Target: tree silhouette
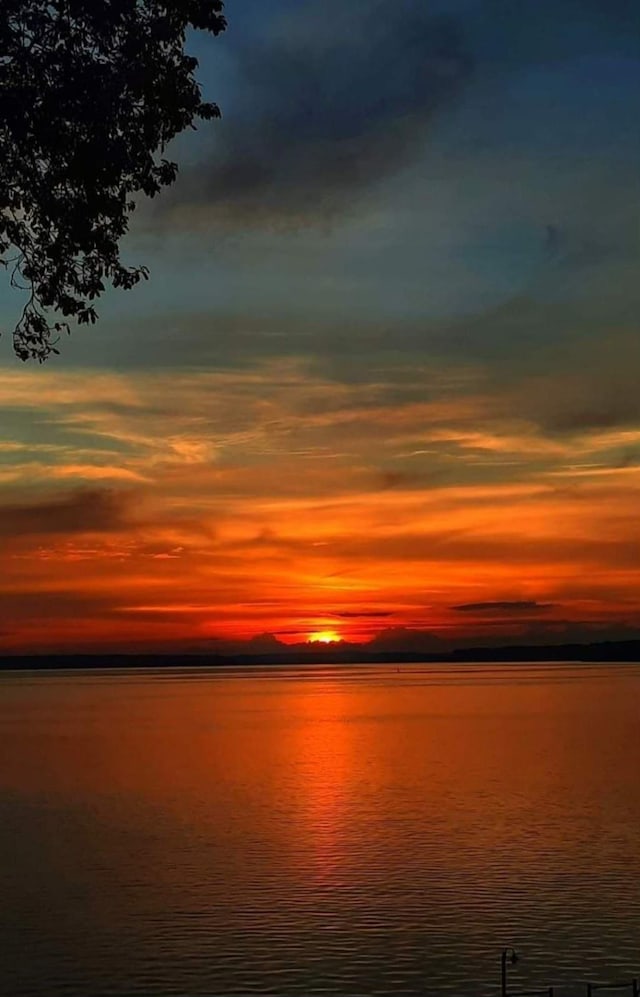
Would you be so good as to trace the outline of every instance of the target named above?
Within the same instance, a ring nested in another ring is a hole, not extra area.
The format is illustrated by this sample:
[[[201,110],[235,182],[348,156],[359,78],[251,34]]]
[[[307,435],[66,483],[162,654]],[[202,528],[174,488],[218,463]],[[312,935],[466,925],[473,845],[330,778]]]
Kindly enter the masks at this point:
[[[14,332],[14,348],[18,358],[44,360],[54,352],[62,331],[69,332],[69,320],[94,323],[97,316],[92,302],[102,294],[108,281],[115,287],[130,288],[149,274],[145,266],[129,267],[121,262],[119,242],[127,231],[137,192],[152,197],[176,178],[177,164],[161,157],[168,142],[197,119],[211,119],[221,115],[216,104],[204,102],[193,74],[199,63],[184,52],[185,35],[189,27],[217,34],[224,30],[223,0],[2,0],[0,22],[0,258],[13,286],[28,290],[29,297]]]

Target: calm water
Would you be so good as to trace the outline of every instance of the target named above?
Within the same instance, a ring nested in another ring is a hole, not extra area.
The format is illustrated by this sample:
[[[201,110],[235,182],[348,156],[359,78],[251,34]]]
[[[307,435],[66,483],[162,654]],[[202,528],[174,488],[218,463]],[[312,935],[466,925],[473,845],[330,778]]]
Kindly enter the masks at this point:
[[[0,989],[8,995],[274,994],[325,995],[449,993],[475,995],[496,993],[499,949],[513,943],[524,957],[513,974],[513,987],[640,975],[640,666],[482,666],[308,670],[0,675]]]

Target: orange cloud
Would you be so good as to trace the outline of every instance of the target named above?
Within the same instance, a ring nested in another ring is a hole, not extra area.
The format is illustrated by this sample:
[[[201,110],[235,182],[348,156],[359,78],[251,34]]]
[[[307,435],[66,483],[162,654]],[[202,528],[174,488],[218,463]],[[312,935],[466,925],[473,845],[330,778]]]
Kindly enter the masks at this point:
[[[292,642],[327,629],[351,640],[369,639],[389,626],[427,629],[448,638],[526,628],[532,621],[526,605],[551,604],[544,625],[570,620],[628,627],[638,620],[640,527],[637,520],[640,474],[627,457],[620,467],[620,452],[640,441],[640,429],[551,437],[532,424],[507,418],[483,391],[469,392],[460,402],[433,384],[429,403],[403,402],[393,385],[351,385],[334,382],[290,361],[239,371],[118,376],[81,372],[57,378],[41,371],[0,376],[5,407],[46,420],[49,437],[35,445],[18,433],[0,444],[5,461],[0,516],[4,553],[0,600],[11,607],[0,622],[4,648],[167,645],[275,633]],[[506,610],[502,618],[457,613],[451,606],[520,603],[521,613]]]

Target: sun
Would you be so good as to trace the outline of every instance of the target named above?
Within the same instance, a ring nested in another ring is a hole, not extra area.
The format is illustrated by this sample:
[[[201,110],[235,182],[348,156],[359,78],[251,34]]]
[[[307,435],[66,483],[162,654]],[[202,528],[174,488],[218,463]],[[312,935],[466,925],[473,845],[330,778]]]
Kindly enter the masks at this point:
[[[336,631],[328,630],[315,632],[309,635],[309,643],[315,643],[330,644],[340,642],[341,638],[339,634]]]

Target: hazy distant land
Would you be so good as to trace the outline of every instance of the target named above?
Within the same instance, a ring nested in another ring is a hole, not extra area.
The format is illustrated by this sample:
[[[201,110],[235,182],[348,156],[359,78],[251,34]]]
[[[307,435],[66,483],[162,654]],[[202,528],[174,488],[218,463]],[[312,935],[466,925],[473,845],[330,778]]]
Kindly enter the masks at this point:
[[[447,653],[427,653],[399,651],[371,652],[366,646],[341,643],[335,646],[297,645],[290,650],[272,653],[220,654],[173,652],[169,653],[117,654],[68,654],[0,656],[0,670],[123,668],[129,667],[142,668],[176,667],[177,663],[195,667],[258,665],[385,664],[414,663],[433,664],[491,662],[640,662],[640,640],[570,643],[546,646],[534,645],[475,647],[454,650]]]

